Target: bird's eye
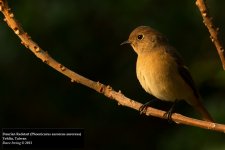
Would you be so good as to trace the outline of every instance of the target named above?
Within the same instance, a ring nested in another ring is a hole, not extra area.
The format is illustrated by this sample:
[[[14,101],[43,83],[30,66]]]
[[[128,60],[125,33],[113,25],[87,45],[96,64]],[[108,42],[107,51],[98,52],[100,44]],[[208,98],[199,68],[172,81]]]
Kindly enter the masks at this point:
[[[142,40],[144,36],[141,34],[137,36],[138,41],[139,40]]]

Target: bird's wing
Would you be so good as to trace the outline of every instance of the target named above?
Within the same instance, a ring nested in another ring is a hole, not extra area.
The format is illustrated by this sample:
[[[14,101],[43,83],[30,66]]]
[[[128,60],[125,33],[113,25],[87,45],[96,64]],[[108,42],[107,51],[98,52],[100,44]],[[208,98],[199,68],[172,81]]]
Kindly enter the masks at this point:
[[[178,71],[181,76],[185,82],[189,85],[193,92],[196,97],[196,100],[194,105],[192,104],[193,106],[196,110],[197,111],[202,115],[203,119],[207,121],[214,122],[213,119],[207,110],[201,103],[199,94],[197,90],[194,82],[187,67],[185,66],[181,57],[178,52],[174,51],[176,50],[172,48],[168,50],[170,50],[170,55],[171,53],[176,62],[178,66]]]
[[[187,67],[184,65],[183,60],[178,52],[172,47],[169,49],[168,49],[172,55],[176,62],[178,66],[178,71],[181,76],[184,80],[191,88],[192,89],[194,94],[197,97],[195,98],[199,98],[199,94],[197,89],[196,88],[195,84]]]
[[[195,96],[197,97],[195,98],[199,98],[199,95],[194,82],[187,67],[185,66],[178,66],[178,71],[186,83],[191,87],[193,91]]]

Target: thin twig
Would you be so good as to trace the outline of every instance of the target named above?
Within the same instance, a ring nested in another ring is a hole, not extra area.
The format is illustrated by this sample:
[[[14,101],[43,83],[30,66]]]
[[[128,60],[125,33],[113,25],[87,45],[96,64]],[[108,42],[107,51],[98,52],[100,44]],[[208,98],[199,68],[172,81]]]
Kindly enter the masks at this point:
[[[3,14],[8,25],[21,40],[21,43],[29,49],[40,59],[45,63],[50,66],[54,69],[71,79],[72,82],[74,82],[82,84],[98,92],[103,94],[107,97],[118,102],[118,105],[126,106],[135,110],[139,110],[139,109],[142,105],[142,104],[126,97],[120,92],[122,91],[117,92],[110,87],[103,84],[99,82],[95,82],[80,75],[67,68],[52,58],[49,54],[39,47],[37,43],[34,42],[31,38],[22,28],[16,20],[11,10],[8,6],[6,0],[0,0],[0,10]],[[181,115],[182,114],[173,113],[172,116],[172,120],[178,124],[182,124],[199,127],[202,128],[221,132],[225,132],[225,125],[221,124],[208,122],[191,118]],[[166,112],[164,111],[149,107],[146,112],[147,117],[148,116],[152,116],[165,119],[164,115]]]
[[[205,2],[205,0],[196,0],[196,4],[198,7],[201,13],[203,20],[203,22],[208,29],[209,33],[210,33],[210,37],[216,48],[222,63],[223,68],[225,71],[225,54],[223,45],[220,38],[219,37],[219,28],[214,25],[212,17],[211,17],[207,8],[207,6]]]

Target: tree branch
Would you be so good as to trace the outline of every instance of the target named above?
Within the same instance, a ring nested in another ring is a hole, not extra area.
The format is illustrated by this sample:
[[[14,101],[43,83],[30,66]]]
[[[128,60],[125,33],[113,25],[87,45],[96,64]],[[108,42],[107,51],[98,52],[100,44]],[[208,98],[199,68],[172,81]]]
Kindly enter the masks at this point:
[[[218,28],[214,25],[212,17],[211,17],[207,8],[207,6],[205,2],[205,0],[196,0],[196,4],[199,9],[203,19],[203,22],[208,29],[209,33],[210,33],[210,37],[216,48],[222,63],[223,68],[225,71],[225,54],[223,45],[220,38],[219,37],[219,28]]]
[[[118,105],[126,106],[135,110],[139,110],[139,109],[142,105],[142,104],[126,97],[120,92],[122,91],[117,92],[110,87],[103,84],[99,82],[95,82],[80,75],[67,68],[55,60],[45,51],[41,48],[40,48],[38,44],[34,42],[31,38],[22,28],[16,20],[13,13],[10,8],[9,8],[7,3],[6,0],[0,0],[0,11],[2,12],[5,17],[4,21],[6,21],[8,25],[21,40],[21,43],[26,47],[32,51],[35,55],[45,63],[54,69],[71,79],[71,82],[74,82],[79,83],[88,87],[98,92],[103,94],[107,97],[118,102]],[[216,131],[223,132],[225,133],[225,125],[216,123],[208,122],[191,118],[181,115],[182,114],[173,113],[172,116],[172,120],[178,124],[183,124],[197,127]],[[148,116],[152,116],[165,119],[164,114],[167,112],[150,107],[149,107],[146,112],[147,117]]]

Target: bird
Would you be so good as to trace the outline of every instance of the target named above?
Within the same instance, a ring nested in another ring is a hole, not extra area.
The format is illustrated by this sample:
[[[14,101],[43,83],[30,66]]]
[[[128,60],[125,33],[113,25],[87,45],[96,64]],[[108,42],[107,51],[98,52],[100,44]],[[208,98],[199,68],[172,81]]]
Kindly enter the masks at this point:
[[[166,101],[174,103],[174,104],[168,112],[169,117],[171,117],[174,105],[179,101],[183,100],[193,107],[202,117],[203,120],[211,122],[215,122],[212,117],[202,103],[200,95],[196,87],[193,79],[189,71],[187,66],[184,65],[184,62],[181,56],[175,48],[171,46],[167,38],[163,34],[149,26],[139,26],[133,30],[129,36],[128,40],[124,41],[121,45],[130,44],[133,49],[137,55],[136,70],[136,74],[139,81],[144,90],[151,95],[162,101]],[[145,104],[139,110],[147,109],[149,103]]]

